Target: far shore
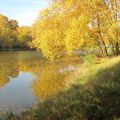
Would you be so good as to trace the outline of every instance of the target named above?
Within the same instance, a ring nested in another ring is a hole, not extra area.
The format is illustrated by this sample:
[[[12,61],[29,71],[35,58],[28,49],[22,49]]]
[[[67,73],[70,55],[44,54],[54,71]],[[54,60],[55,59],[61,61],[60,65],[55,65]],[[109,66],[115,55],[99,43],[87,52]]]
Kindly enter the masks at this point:
[[[31,50],[32,51],[36,49],[24,48],[9,48],[7,49],[0,49],[0,52],[5,52],[6,51],[8,52],[11,51],[9,52],[14,51],[30,51]]]

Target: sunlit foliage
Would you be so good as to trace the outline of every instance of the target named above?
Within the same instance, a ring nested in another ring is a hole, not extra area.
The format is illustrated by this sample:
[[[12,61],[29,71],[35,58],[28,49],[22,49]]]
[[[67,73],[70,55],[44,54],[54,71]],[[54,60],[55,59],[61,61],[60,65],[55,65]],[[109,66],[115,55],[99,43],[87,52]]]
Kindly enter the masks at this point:
[[[44,56],[52,60],[60,56],[64,53],[72,53],[73,50],[81,50],[85,51],[87,47],[88,48],[98,49],[101,53],[103,55],[109,55],[109,54],[108,50],[111,49],[115,55],[119,55],[120,25],[120,1],[118,0],[97,0],[99,1],[93,0],[52,0],[50,5],[45,9],[41,12],[34,25],[33,26],[33,40],[32,45],[38,49],[43,51],[41,52],[45,55]]]

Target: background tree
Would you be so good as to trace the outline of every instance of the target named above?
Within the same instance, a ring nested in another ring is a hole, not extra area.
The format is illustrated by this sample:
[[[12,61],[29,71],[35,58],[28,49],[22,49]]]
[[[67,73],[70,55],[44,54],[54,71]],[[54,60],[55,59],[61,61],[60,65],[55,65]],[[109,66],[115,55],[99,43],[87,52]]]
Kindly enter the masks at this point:
[[[0,15],[0,44],[1,48],[5,48],[12,47],[13,43],[13,35],[14,37],[13,32],[9,23],[9,21],[7,17],[1,14]]]
[[[23,27],[17,27],[17,38],[18,46],[23,47],[28,47],[29,41],[30,43],[32,39],[31,34],[31,28],[26,26],[21,26]]]
[[[16,29],[18,26],[18,22],[15,20],[12,19],[9,21],[12,29],[15,30],[16,30]]]
[[[30,27],[26,27],[24,26],[20,27],[19,28],[18,23],[17,21],[12,19],[10,20],[5,16],[1,14],[0,15],[0,48],[3,48],[1,49],[5,48],[5,49],[9,48],[26,47],[28,48],[29,46],[28,44],[31,40],[32,39],[31,34],[31,29]]]

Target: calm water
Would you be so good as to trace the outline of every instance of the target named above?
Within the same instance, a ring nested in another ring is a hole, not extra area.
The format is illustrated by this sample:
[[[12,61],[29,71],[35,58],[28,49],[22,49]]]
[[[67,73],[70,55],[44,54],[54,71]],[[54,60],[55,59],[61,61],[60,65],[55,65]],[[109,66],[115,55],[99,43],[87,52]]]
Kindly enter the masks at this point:
[[[39,53],[34,51],[23,51],[21,52],[1,52],[0,55],[0,112],[1,114],[7,111],[12,111],[16,113],[17,113],[31,106],[36,104],[38,101],[42,101],[46,99],[48,97],[52,95],[57,93],[58,91],[63,90],[68,82],[67,79],[68,74],[75,70],[75,67],[79,61],[79,57],[69,58],[71,57],[60,58],[62,59],[55,62],[57,63],[51,63],[45,62],[45,61]]]

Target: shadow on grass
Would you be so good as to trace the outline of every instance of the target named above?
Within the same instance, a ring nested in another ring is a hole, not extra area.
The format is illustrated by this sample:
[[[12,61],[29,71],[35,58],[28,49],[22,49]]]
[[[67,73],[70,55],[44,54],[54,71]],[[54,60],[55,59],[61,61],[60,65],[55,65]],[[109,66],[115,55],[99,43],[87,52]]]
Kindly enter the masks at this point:
[[[58,94],[54,96],[49,98],[42,103],[40,103],[36,109],[27,111],[23,113],[22,113],[21,117],[18,118],[13,116],[9,117],[12,120],[13,118],[16,120],[64,120],[115,120],[119,118],[120,118],[120,63],[117,63],[117,64],[109,68],[104,69],[99,71],[98,72],[94,78],[89,81],[93,81],[87,85],[83,86],[79,85],[73,85],[72,84],[71,89],[61,92]]]

